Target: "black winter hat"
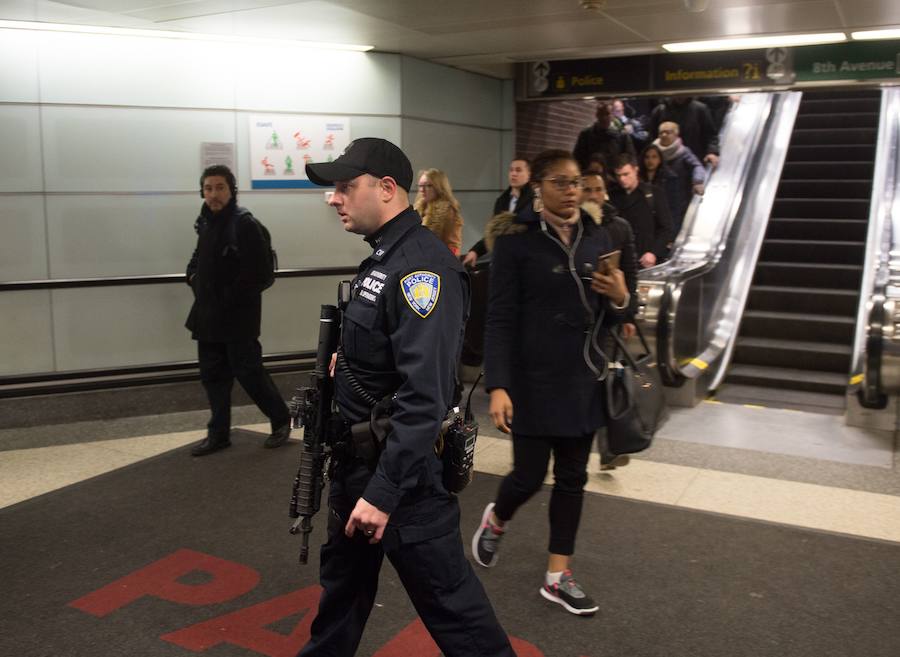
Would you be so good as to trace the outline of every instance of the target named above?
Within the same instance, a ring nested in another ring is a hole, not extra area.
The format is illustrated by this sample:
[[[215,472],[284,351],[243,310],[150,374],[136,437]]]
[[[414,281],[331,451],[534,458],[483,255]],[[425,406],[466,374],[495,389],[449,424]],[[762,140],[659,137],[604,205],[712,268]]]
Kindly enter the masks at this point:
[[[394,179],[398,185],[408,192],[412,186],[413,172],[410,161],[400,148],[388,141],[380,138],[362,138],[352,141],[340,156],[332,162],[306,164],[305,169],[309,180],[318,185],[327,186],[337,182],[350,180],[364,174],[369,174],[379,178],[388,176]]]

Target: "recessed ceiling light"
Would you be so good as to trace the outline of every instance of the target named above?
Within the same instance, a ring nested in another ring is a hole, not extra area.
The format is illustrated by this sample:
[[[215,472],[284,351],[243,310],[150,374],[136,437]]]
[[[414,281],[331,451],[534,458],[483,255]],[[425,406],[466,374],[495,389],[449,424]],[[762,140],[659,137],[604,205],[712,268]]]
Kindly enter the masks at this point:
[[[0,29],[11,29],[112,35],[178,39],[213,42],[283,45],[306,48],[357,51],[363,52],[373,50],[375,46],[337,43],[320,42],[248,36],[212,34],[131,28],[37,22],[0,20]]]
[[[828,33],[800,34],[789,35],[744,37],[662,44],[662,48],[670,52],[693,52],[716,51],[795,46],[840,42],[847,40],[846,34],[840,32]]]
[[[861,31],[852,32],[851,35],[852,39],[857,40],[895,39],[900,39],[900,28],[893,28],[889,29],[885,29]]]

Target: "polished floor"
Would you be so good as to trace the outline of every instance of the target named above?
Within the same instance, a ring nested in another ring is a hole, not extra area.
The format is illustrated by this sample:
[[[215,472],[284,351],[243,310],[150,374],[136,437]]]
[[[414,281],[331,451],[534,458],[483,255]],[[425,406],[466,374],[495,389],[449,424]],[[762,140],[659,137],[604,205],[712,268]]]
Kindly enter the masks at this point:
[[[897,465],[895,433],[846,428],[841,417],[789,410],[705,402],[693,409],[675,409],[652,449],[633,458],[629,466],[601,473],[596,453],[590,465],[589,492],[671,506],[900,543],[900,472]],[[0,430],[0,507],[5,507],[174,449],[184,449],[204,435],[205,411],[192,411],[153,416]],[[493,428],[485,414],[486,396],[477,391],[475,397],[482,429],[476,461],[477,471],[502,475],[509,470],[512,455],[508,439]],[[268,428],[254,407],[235,409],[234,425],[264,433]]]

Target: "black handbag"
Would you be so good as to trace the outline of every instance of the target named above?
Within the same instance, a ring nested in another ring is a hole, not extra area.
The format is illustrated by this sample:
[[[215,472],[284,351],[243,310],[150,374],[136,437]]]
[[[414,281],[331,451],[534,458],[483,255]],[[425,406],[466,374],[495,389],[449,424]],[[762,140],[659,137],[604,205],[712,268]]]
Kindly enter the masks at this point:
[[[608,450],[614,454],[627,454],[643,451],[651,445],[654,435],[668,417],[662,382],[655,359],[651,353],[642,333],[638,327],[638,333],[644,353],[635,358],[628,350],[616,331],[611,332],[616,345],[608,374],[603,383],[603,390],[606,412]]]

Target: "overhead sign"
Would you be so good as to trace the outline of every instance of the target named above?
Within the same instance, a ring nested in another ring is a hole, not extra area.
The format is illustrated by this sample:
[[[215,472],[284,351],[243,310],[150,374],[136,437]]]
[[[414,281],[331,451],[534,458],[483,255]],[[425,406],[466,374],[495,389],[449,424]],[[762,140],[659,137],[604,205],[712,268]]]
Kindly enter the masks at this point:
[[[787,69],[789,56],[787,50],[783,48],[723,52],[711,57],[706,53],[667,54],[656,56],[654,60],[653,90],[663,90],[694,89],[762,86],[789,82],[790,73]]]
[[[693,90],[765,87],[813,81],[895,79],[900,75],[900,40],[844,43],[821,46],[789,47],[723,52],[646,55],[631,57],[533,62],[527,65],[526,96],[532,98],[584,95],[606,95],[647,92],[668,93]]]
[[[646,56],[586,60],[542,61],[530,64],[529,87],[529,95],[536,96],[547,95],[592,94],[628,91],[635,92],[644,90],[648,88],[650,77],[650,57]]]
[[[872,42],[854,42],[843,44],[797,48],[794,57],[794,66],[797,81],[865,80],[896,77],[900,76],[900,41],[874,41]]]

